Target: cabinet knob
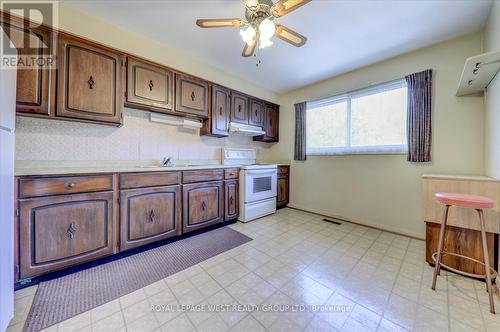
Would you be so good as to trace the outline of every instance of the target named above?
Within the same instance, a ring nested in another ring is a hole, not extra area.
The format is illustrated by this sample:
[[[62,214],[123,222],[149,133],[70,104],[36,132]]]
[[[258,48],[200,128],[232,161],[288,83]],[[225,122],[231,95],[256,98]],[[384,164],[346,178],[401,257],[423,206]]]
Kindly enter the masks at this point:
[[[204,200],[202,203],[202,210],[204,211],[206,208],[206,204]]]
[[[150,90],[151,92],[154,86],[154,84],[152,80],[150,80],[148,85]]]
[[[66,186],[69,188],[74,188],[75,187],[75,183],[70,183]]]
[[[157,216],[155,211],[153,208],[150,212],[149,218],[150,222],[155,223],[153,222],[157,222],[156,221]]]
[[[89,84],[89,88],[92,89],[93,89],[95,85],[95,80],[94,82],[93,76],[90,76],[90,77],[87,83]]]
[[[221,116],[223,115],[223,111],[222,106],[219,108],[219,112]]]
[[[256,118],[258,115],[258,111],[259,110],[255,109],[255,114]]]
[[[71,239],[73,239],[75,236],[75,234],[77,230],[76,225],[75,227],[74,223],[71,223],[68,228],[67,231],[67,236]]]
[[[229,202],[230,200],[230,204],[232,205],[234,201],[233,195],[232,197],[231,195]]]
[[[242,108],[240,103],[238,106],[238,112],[241,112],[241,108]]]
[[[191,94],[191,98],[193,102],[195,98],[195,95],[194,90]]]

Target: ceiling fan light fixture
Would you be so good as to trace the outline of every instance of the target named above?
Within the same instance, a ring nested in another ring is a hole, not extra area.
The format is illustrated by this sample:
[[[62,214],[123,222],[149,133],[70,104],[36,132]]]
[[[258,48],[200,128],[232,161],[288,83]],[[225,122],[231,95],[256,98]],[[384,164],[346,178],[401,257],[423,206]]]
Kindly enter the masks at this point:
[[[273,42],[269,39],[264,39],[261,37],[260,39],[259,48],[262,49],[267,47],[273,45]]]
[[[265,18],[259,25],[259,31],[260,35],[259,48],[264,48],[273,45],[273,41],[272,43],[271,38],[275,34],[276,28],[274,21],[268,18]]]
[[[248,26],[240,29],[240,35],[245,43],[249,45],[251,45],[253,42],[256,33],[255,29],[252,26]]]

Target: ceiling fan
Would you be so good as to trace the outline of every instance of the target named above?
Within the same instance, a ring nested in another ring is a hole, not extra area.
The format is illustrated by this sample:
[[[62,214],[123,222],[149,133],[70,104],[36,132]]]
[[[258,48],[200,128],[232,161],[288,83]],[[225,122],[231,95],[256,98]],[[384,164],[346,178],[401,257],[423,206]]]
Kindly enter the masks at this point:
[[[202,28],[209,28],[232,27],[240,28],[240,34],[245,44],[242,54],[243,57],[248,57],[253,54],[257,45],[262,48],[272,45],[271,37],[275,36],[297,47],[303,46],[308,41],[306,37],[280,24],[275,23],[275,19],[284,16],[313,0],[280,0],[274,4],[272,0],[243,0],[245,7],[245,14],[246,20],[236,18],[220,19],[197,19],[196,24]]]

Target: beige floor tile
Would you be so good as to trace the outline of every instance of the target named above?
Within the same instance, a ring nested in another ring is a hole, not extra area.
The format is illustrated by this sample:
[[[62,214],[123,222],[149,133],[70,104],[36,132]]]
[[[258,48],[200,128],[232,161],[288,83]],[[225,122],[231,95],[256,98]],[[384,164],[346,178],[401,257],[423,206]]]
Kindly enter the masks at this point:
[[[161,326],[161,331],[164,332],[189,332],[194,330],[194,326],[189,319],[186,314],[181,314],[183,315],[180,315],[176,318],[172,320]]]
[[[125,326],[125,321],[123,317],[123,315],[121,311],[119,311],[114,313],[107,317],[95,322],[93,322],[92,327],[92,331],[94,332],[98,332],[115,331]]]

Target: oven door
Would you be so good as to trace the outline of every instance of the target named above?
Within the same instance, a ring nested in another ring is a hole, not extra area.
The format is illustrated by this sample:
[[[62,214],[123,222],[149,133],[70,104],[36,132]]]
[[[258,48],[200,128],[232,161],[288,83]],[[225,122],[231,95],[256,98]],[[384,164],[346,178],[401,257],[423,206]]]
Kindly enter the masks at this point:
[[[271,198],[276,197],[277,193],[277,169],[261,169],[259,170],[245,170],[245,202],[253,202]]]

